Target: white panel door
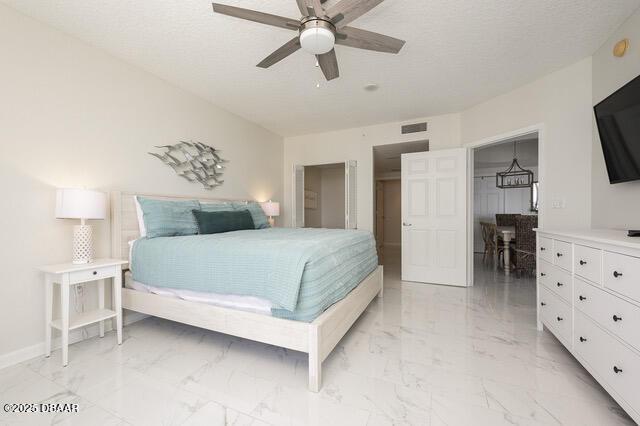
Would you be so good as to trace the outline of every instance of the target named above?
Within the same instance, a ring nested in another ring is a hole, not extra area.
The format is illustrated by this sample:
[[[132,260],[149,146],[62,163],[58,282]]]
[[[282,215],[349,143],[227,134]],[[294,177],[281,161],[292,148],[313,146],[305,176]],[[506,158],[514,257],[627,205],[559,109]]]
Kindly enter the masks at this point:
[[[292,210],[292,226],[300,228],[305,227],[304,218],[304,166],[295,165],[293,166],[292,187],[292,204],[294,207]]]
[[[466,148],[404,154],[402,156],[401,176],[402,220],[402,279],[408,281],[463,286],[467,286],[467,156]]]
[[[345,161],[345,229],[357,229],[357,162],[353,160]]]

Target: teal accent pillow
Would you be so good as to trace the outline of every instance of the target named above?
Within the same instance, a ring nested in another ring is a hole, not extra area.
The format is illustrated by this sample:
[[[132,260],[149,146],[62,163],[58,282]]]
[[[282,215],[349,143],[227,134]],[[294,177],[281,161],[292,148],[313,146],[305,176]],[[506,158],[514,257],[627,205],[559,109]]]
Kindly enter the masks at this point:
[[[162,200],[138,197],[138,201],[143,212],[143,218],[148,238],[176,236],[194,235],[198,233],[198,228],[194,217],[192,211],[200,209],[200,204],[197,200],[185,201],[176,201]]]
[[[255,202],[236,202],[232,204],[236,210],[248,210],[250,213],[254,223],[256,229],[261,229],[270,228],[270,223],[269,225],[268,219],[259,203]]]
[[[198,226],[199,234],[212,234],[235,231],[242,230],[251,230],[255,229],[254,223],[250,213],[248,210],[227,211],[209,212],[198,210],[193,210],[192,213]]]
[[[234,211],[235,209],[232,203],[228,202],[210,203],[206,203],[200,202],[200,210],[207,212],[230,211]]]

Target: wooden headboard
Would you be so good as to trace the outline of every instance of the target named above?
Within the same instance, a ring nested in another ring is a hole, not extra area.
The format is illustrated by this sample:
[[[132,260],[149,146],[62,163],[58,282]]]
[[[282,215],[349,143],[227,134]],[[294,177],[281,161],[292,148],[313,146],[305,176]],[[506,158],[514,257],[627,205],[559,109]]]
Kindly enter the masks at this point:
[[[139,193],[114,191],[110,193],[111,215],[111,252],[113,258],[119,259],[128,260],[129,250],[128,242],[136,239],[140,237],[140,233],[138,223],[134,197],[139,196],[156,199],[173,200],[196,200],[207,203],[220,203],[234,201],[250,201],[245,199],[227,199],[186,196],[177,196]]]

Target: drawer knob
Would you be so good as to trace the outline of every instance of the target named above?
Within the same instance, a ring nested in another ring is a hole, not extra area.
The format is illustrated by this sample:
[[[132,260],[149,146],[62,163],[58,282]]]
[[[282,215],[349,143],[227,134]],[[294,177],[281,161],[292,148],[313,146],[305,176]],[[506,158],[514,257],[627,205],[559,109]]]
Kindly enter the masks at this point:
[[[614,271],[613,274],[614,277],[617,278],[621,276],[623,276],[623,274],[616,271]]]
[[[579,295],[579,300],[582,301],[586,300],[587,298],[585,296]]]
[[[587,340],[587,339],[581,336],[579,338],[580,342],[586,342]]]
[[[564,319],[562,317],[558,316],[557,319],[557,321],[561,321]]]
[[[616,322],[623,320],[621,319],[623,318],[616,315],[612,315],[614,316],[612,317],[615,323]]]
[[[580,265],[584,265],[588,263],[587,262],[582,260],[580,260],[579,263]]]
[[[557,257],[561,257],[563,254],[559,252],[557,253]]]
[[[613,369],[613,371],[617,374],[622,372],[623,370],[619,368],[616,366],[614,366]]]
[[[541,277],[547,276],[546,275],[546,273],[542,272],[541,271],[541,275],[540,273]]]
[[[563,286],[563,283],[559,282],[557,282],[557,287],[559,287]]]
[[[542,251],[545,251],[546,250],[545,247],[540,247],[541,252]]]
[[[97,275],[97,271],[93,271],[93,275]]]
[[[545,302],[541,302],[540,305],[544,307],[545,305],[546,307],[546,303]]]

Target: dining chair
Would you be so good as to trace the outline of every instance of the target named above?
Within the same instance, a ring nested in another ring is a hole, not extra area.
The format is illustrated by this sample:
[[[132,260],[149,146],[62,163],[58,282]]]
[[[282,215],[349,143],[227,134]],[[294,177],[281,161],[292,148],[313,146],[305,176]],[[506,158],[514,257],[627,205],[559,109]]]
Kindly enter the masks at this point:
[[[496,225],[492,223],[486,222],[480,222],[482,234],[484,245],[483,262],[487,261],[487,257],[492,260],[497,253],[496,238]]]

